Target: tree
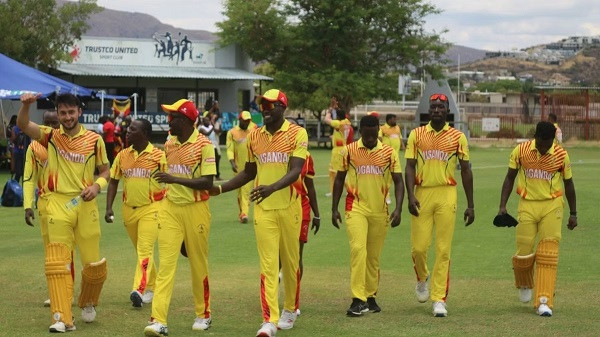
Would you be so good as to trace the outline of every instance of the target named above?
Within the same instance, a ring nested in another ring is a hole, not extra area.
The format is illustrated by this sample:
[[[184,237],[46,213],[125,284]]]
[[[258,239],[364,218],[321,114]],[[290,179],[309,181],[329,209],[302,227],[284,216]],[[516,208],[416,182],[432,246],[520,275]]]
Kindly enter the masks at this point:
[[[34,67],[39,68],[55,66],[59,61],[70,61],[67,48],[89,28],[85,20],[92,14],[101,10],[96,4],[96,0],[81,0],[77,2],[61,1],[61,5],[57,5],[56,0],[7,0],[0,2],[0,30],[2,34],[0,38],[0,50],[7,56]]]
[[[333,94],[340,97],[341,107],[348,111],[353,105],[369,102],[374,98],[397,99],[397,75],[422,69],[435,77],[441,77],[440,58],[448,47],[437,33],[425,33],[422,27],[426,16],[439,13],[436,7],[421,0],[326,0],[322,1],[306,0],[229,0],[225,2],[226,20],[218,24],[221,45],[239,44],[254,61],[266,61],[274,67],[274,85],[288,93],[291,107],[311,110],[318,118]]]

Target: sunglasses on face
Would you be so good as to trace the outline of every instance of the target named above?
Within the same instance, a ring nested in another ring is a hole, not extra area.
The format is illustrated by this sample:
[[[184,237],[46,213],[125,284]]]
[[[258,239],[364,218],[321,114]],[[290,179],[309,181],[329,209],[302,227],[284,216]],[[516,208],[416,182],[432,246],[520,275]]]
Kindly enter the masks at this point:
[[[277,106],[281,106],[281,104],[276,102],[262,101],[260,105],[260,111],[267,111],[272,110]]]
[[[430,101],[440,100],[441,101],[448,101],[448,99],[446,95],[444,94],[434,94],[430,96]]]

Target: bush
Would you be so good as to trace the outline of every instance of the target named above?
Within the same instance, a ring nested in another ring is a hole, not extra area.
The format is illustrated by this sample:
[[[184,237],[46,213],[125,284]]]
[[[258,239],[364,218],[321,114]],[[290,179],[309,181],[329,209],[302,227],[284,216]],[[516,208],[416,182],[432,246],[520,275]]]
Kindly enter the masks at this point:
[[[486,138],[506,138],[508,139],[523,138],[523,135],[519,131],[513,130],[507,128],[503,128],[498,131],[491,132],[487,134]]]

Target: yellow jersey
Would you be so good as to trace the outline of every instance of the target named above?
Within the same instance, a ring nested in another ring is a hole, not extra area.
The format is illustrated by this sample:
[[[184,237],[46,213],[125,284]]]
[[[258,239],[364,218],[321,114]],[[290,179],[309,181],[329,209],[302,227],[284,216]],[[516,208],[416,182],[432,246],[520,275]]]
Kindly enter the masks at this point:
[[[283,124],[279,130],[272,134],[267,131],[266,126],[253,130],[248,137],[248,162],[255,162],[257,166],[257,174],[255,180],[255,186],[264,185],[270,185],[281,179],[289,171],[289,162],[292,157],[297,157],[305,160],[307,153],[308,136],[306,130],[298,125],[292,124],[285,120]],[[256,205],[264,210],[286,209],[292,202],[298,198],[298,193],[292,183],[291,185],[287,187],[274,192],[260,203]]]
[[[553,145],[545,155],[541,155],[535,146],[535,140],[532,140],[519,144],[512,152],[510,156],[509,167],[518,170],[517,192],[523,199],[530,200],[548,200],[563,196],[563,188],[562,179],[572,179],[572,174],[571,165],[569,157],[566,151],[558,145]]]
[[[96,167],[108,163],[105,144],[101,136],[91,131],[87,130],[81,125],[78,133],[72,137],[65,133],[62,124],[58,130],[47,126],[40,126],[41,136],[39,143],[48,150],[48,154],[46,180],[44,188],[48,194],[55,193],[70,195],[79,195],[83,189],[94,184],[94,173]]]
[[[163,199],[165,192],[164,186],[156,181],[152,176],[155,172],[166,172],[167,163],[165,153],[149,143],[140,154],[131,146],[119,152],[115,158],[110,173],[111,178],[117,180],[124,178],[123,186],[123,202],[130,207],[140,207]]]
[[[352,128],[351,122],[347,118],[343,120],[332,120],[330,125],[333,129],[332,138],[332,147],[341,147],[347,145],[347,140]]]
[[[165,149],[167,164],[167,172],[174,176],[189,179],[198,178],[209,175],[216,175],[216,166],[215,161],[214,148],[209,139],[201,134],[195,129],[191,136],[184,143],[180,143],[176,136],[172,136],[165,144]],[[187,204],[195,202],[205,201],[209,199],[209,194],[207,190],[195,190],[179,184],[168,184],[166,196],[172,202],[178,204]]]
[[[454,176],[458,160],[469,161],[469,150],[467,140],[463,133],[449,126],[448,122],[438,133],[431,126],[431,122],[426,125],[416,128],[411,131],[407,143],[405,159],[417,159],[415,184],[424,187],[443,186],[448,185],[455,186],[457,183]]]
[[[251,122],[246,130],[244,130],[237,126],[231,129],[227,134],[226,142],[227,154],[228,160],[233,160],[240,171],[244,169],[245,164],[248,160],[248,149],[247,138],[249,133],[253,130],[257,128],[257,125]]]
[[[387,145],[393,148],[396,152],[400,151],[402,138],[400,127],[397,125],[393,127],[389,126],[387,123],[380,127],[379,134],[381,138],[382,143]]]
[[[345,184],[347,192],[345,211],[358,211],[362,213],[387,213],[387,204],[385,199],[389,189],[390,183],[392,180],[391,173],[401,173],[401,166],[397,152],[389,146],[378,141],[376,146],[372,149],[365,147],[361,139],[348,145],[340,152],[342,167],[338,167],[338,171],[347,171]]]
[[[48,155],[48,150],[36,141],[32,141],[27,149],[25,160],[23,180],[23,187],[24,199],[23,206],[25,210],[29,208],[34,209],[34,199],[35,188],[38,188],[38,196],[43,197],[45,196],[44,185],[46,179],[45,175]]]

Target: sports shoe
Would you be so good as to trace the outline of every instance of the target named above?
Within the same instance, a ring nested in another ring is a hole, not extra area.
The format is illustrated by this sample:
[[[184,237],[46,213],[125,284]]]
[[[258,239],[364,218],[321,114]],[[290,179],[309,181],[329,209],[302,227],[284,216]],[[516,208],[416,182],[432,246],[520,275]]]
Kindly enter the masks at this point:
[[[532,297],[532,290],[531,288],[521,287],[523,288],[519,288],[519,298],[521,302],[526,303],[531,301]]]
[[[248,216],[245,214],[241,214],[239,218],[241,223],[243,223],[244,224],[248,222]]]
[[[347,316],[353,317],[357,317],[360,316],[364,313],[369,311],[369,309],[367,303],[357,298],[353,298],[352,301],[350,308],[347,311]]]
[[[139,291],[135,290],[133,290],[130,295],[130,299],[132,303],[132,306],[136,308],[141,308],[143,302],[142,295]]]
[[[67,331],[75,331],[76,329],[75,325],[70,326],[66,326],[64,322],[60,321],[57,321],[49,327],[49,332],[52,333],[63,333]]]
[[[278,328],[282,330],[285,330],[293,328],[297,315],[296,311],[292,312],[284,309],[280,318],[278,322]]]
[[[43,306],[46,307],[50,307],[51,301],[50,303],[50,299],[48,299],[44,301]]]
[[[415,288],[415,292],[418,302],[423,303],[427,302],[429,298],[430,294],[429,293],[429,278],[428,276],[425,282],[418,281]]]
[[[152,302],[154,294],[155,293],[151,290],[146,290],[142,296],[142,302],[147,304]]]
[[[192,328],[192,330],[196,330],[194,331],[201,330],[206,330],[210,327],[211,323],[211,319],[210,317],[206,318],[203,318],[197,317],[194,322]]]
[[[368,298],[367,299],[367,303],[369,311],[370,312],[376,313],[381,312],[381,309],[376,302],[375,298],[374,297],[370,297]]]
[[[301,314],[301,312],[299,308],[297,309],[296,310],[296,316],[300,316]]]
[[[94,306],[89,305],[83,308],[82,307],[82,312],[81,316],[83,321],[86,323],[90,323],[94,321],[96,316],[96,312]]]
[[[163,337],[168,336],[168,330],[167,326],[155,321],[156,322],[151,322],[150,324],[145,327],[144,332],[145,336],[159,337]]]
[[[256,336],[259,337],[271,337],[276,335],[277,329],[273,323],[269,322],[265,322],[263,323],[262,323],[261,327],[257,332]]]
[[[446,303],[441,301],[437,301],[433,303],[433,313],[434,317],[447,317],[448,312],[447,311],[446,307]]]
[[[537,314],[544,317],[551,317],[552,315],[552,311],[547,304],[548,300],[546,297],[542,296],[541,298],[540,296],[540,304],[537,309]]]

